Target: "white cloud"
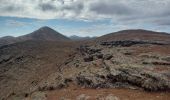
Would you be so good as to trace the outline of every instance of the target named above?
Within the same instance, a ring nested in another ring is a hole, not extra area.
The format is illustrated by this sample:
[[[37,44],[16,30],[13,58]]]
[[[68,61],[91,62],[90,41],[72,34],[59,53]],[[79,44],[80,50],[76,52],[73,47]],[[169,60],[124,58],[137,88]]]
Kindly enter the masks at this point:
[[[6,20],[6,26],[11,27],[21,27],[27,25],[32,23],[27,23],[19,21],[13,20]]]
[[[87,20],[91,21],[96,20],[111,19],[113,23],[130,24],[128,23],[134,24],[138,22],[140,23],[144,23],[160,25],[170,25],[170,23],[165,20],[170,20],[170,12],[169,8],[170,4],[170,0],[1,0],[0,3],[0,16],[4,16],[23,17],[29,18],[46,19],[56,19],[61,18],[66,19],[83,20]]]

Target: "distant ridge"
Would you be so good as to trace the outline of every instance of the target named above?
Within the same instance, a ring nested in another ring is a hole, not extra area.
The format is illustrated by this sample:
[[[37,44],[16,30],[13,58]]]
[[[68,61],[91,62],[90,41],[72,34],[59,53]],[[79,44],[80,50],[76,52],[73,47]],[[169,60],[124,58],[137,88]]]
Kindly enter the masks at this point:
[[[124,30],[108,34],[104,35],[100,37],[92,38],[96,41],[108,41],[125,40],[136,40],[151,41],[155,41],[166,42],[170,43],[170,34],[162,32],[157,32],[146,30],[139,29],[135,30]],[[63,35],[58,32],[47,26],[44,26],[33,32],[29,34],[17,37],[14,37],[8,36],[0,38],[0,46],[8,44],[17,43],[15,42],[20,42],[28,40],[32,40],[51,41],[62,41],[79,40],[91,40],[91,38],[89,37],[84,37],[74,36],[76,35],[69,37],[69,38]]]
[[[136,40],[151,41],[156,41],[169,42],[170,44],[170,34],[162,32],[157,32],[146,30],[139,29],[135,30],[124,30],[108,34],[102,36],[97,38],[96,40],[99,41],[111,41],[115,40],[113,41],[118,40]]]
[[[16,42],[16,38],[11,36],[7,36],[0,38],[0,46],[8,44],[15,43]]]
[[[90,36],[83,37],[75,35],[73,35],[69,37],[71,40],[77,40],[75,41],[84,40],[88,40],[94,38],[92,37],[88,37]]]

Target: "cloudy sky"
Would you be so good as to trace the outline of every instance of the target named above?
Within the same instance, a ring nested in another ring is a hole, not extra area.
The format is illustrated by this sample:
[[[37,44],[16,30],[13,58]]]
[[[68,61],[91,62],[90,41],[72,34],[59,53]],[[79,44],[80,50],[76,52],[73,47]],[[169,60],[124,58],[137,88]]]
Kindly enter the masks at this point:
[[[53,28],[59,32],[63,34],[68,36],[72,35],[87,36],[99,36],[108,33],[126,29],[144,29],[157,31],[161,31],[170,33],[170,0],[0,0],[0,37],[10,35],[17,36],[29,33],[43,26],[48,26]]]

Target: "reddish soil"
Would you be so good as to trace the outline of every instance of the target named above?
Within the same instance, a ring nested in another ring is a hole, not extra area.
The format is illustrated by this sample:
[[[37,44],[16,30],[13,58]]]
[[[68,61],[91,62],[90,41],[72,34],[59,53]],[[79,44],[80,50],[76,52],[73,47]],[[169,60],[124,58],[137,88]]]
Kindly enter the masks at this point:
[[[167,54],[170,54],[170,45],[163,45],[165,46],[157,45],[148,46],[150,45],[147,46],[145,45],[142,46],[142,45],[138,46],[134,46],[130,48],[136,52],[133,52],[137,55],[141,53],[157,53],[158,54],[167,56]]]
[[[157,66],[152,70],[156,72],[157,72],[170,71],[170,70],[169,66]]]
[[[77,97],[83,94],[86,94],[84,95],[89,96],[89,99],[86,100],[101,100],[98,98],[102,98],[107,96],[111,94],[119,98],[119,100],[170,100],[170,92],[148,92],[141,90],[121,89],[123,88],[109,89],[95,89],[83,88],[72,86],[64,89],[52,91],[48,92],[47,96],[47,100],[60,100],[62,96],[63,97],[70,100],[76,100]]]

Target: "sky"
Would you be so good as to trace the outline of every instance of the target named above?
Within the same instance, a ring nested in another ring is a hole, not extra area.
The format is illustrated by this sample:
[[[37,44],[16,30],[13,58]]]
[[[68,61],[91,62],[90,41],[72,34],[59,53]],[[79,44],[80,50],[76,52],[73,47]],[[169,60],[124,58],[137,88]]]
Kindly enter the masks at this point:
[[[100,36],[105,34],[122,30],[131,29],[143,29],[170,33],[170,0],[0,0],[0,37],[7,36],[15,36],[15,37],[26,34],[30,33],[39,28],[44,26],[48,26],[63,34],[67,36],[75,35],[82,36]]]

